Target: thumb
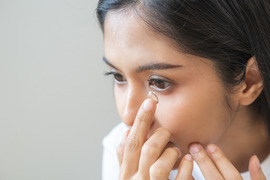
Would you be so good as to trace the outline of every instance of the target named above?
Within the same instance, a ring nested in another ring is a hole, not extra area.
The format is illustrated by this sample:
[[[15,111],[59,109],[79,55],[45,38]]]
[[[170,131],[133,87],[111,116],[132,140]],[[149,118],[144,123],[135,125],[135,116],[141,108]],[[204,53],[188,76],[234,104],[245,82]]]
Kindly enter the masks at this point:
[[[130,131],[130,129],[126,131],[121,142],[118,147],[116,153],[117,151],[118,162],[119,160],[119,165],[121,166],[123,159],[124,152],[126,140],[128,135]]]
[[[253,155],[250,159],[249,164],[249,168],[250,176],[252,180],[266,180],[266,179],[265,175],[264,175],[262,170],[260,164],[258,157],[255,155]]]

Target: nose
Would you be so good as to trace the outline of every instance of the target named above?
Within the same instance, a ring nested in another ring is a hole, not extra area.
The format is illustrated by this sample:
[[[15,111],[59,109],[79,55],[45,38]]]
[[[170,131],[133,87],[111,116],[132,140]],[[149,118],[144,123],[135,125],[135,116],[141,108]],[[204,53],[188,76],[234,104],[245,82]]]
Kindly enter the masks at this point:
[[[142,103],[146,97],[147,95],[143,90],[136,88],[130,88],[127,93],[125,97],[125,101],[123,109],[122,117],[122,121],[128,126],[132,126],[136,117],[138,111]]]

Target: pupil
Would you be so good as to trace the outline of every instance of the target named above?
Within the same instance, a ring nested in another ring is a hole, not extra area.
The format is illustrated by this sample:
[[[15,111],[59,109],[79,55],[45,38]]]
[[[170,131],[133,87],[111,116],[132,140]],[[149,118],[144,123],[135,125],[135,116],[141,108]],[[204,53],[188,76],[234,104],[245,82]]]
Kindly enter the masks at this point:
[[[157,87],[160,88],[164,88],[164,85],[162,81],[158,80],[155,81],[157,82],[155,82]]]
[[[117,81],[122,81],[121,75],[117,74],[116,73],[115,78]]]

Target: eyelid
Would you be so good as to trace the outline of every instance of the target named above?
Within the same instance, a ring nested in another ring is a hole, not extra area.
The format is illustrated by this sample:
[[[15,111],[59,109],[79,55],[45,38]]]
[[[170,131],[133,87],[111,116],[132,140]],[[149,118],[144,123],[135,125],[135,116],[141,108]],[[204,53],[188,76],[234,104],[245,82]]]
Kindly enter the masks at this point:
[[[111,70],[109,71],[104,73],[105,76],[115,75],[120,74],[118,75],[123,75],[117,71],[113,70]]]
[[[156,92],[164,92],[166,91],[174,84],[173,81],[170,80],[166,78],[160,76],[154,75],[150,76],[150,77],[148,81],[149,83],[155,80],[158,80],[163,82],[164,83],[168,84],[168,86],[163,89],[156,87],[158,86],[152,85],[149,84],[151,89],[152,89]]]
[[[149,80],[156,79],[166,82],[171,83],[169,84],[173,84],[175,83],[171,80],[167,78],[157,75],[151,75],[149,78]]]
[[[110,71],[104,73],[105,76],[109,75],[120,74],[122,74],[116,70],[112,69],[108,70]]]
[[[167,87],[163,89],[157,87],[153,85],[150,86],[151,90],[152,88],[155,93],[155,91],[162,92],[168,90],[171,86],[172,85],[168,82],[164,82],[167,83],[169,83],[168,87]],[[150,79],[149,82],[151,81]]]
[[[127,81],[123,75],[117,71],[113,70],[112,70],[108,72],[107,72],[103,75],[108,76],[112,75],[115,83],[121,85],[121,84],[125,84]],[[118,75],[122,76],[124,80],[123,81],[119,81],[116,79],[116,75]]]

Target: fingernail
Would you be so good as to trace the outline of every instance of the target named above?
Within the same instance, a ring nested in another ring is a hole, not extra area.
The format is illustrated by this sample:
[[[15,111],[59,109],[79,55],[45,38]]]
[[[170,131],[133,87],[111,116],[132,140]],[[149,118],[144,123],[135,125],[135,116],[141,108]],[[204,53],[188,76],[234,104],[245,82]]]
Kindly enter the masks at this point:
[[[216,150],[216,146],[211,144],[207,146],[207,151],[210,153],[214,153]]]
[[[153,103],[151,101],[153,100],[149,99],[146,99],[143,104],[142,108],[146,111],[151,111],[153,108]]]
[[[190,148],[190,153],[193,155],[197,154],[200,150],[201,149],[200,145],[196,144],[192,144]]]
[[[191,155],[190,154],[186,154],[184,158],[187,160],[192,161],[193,161],[193,159]]]

